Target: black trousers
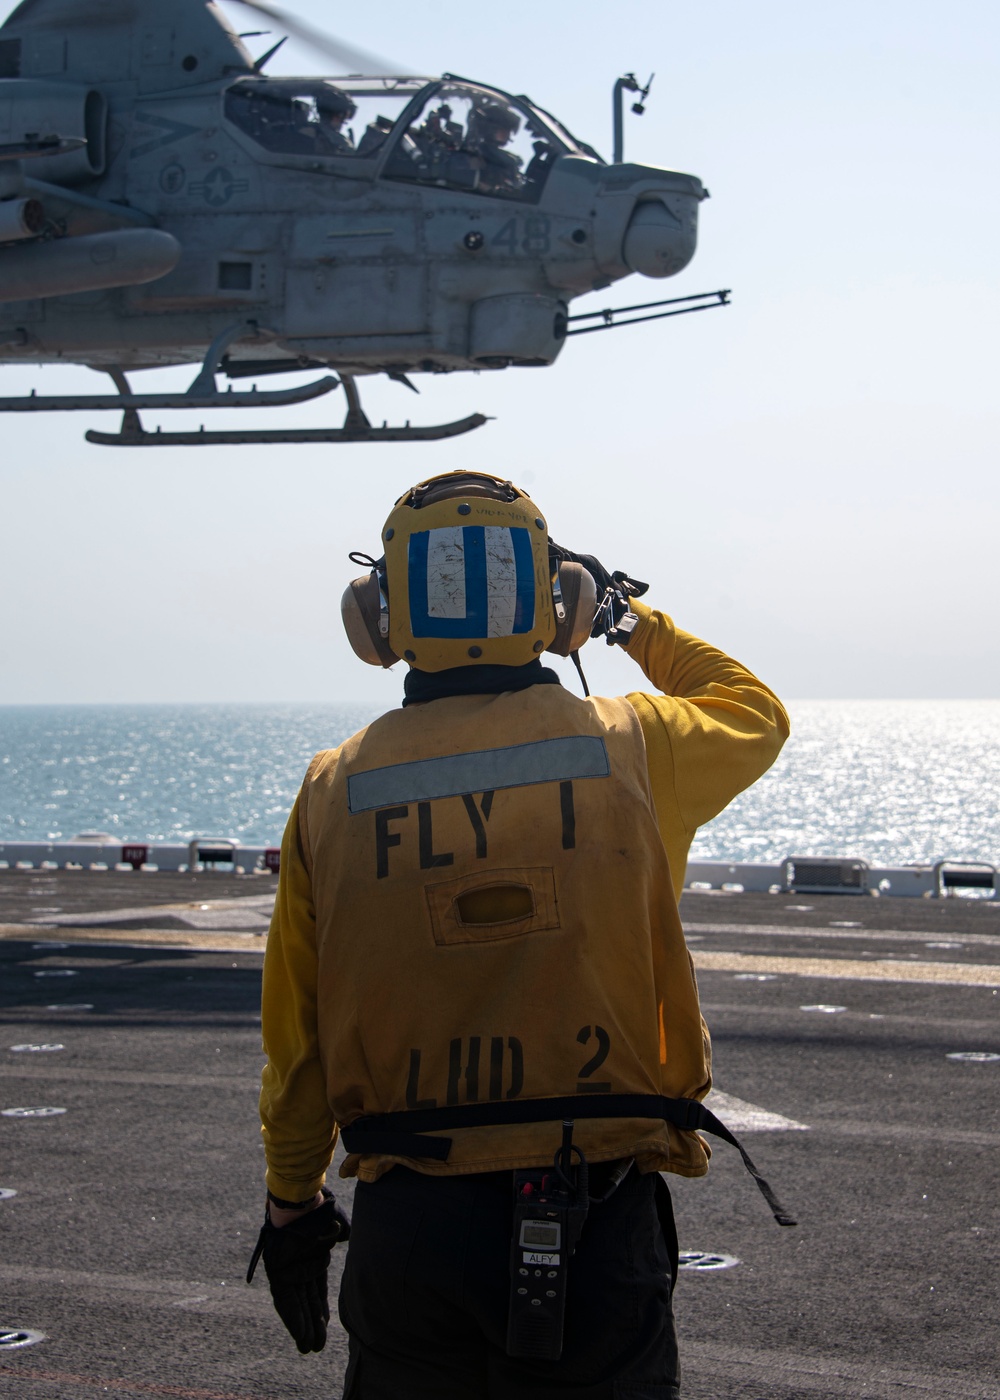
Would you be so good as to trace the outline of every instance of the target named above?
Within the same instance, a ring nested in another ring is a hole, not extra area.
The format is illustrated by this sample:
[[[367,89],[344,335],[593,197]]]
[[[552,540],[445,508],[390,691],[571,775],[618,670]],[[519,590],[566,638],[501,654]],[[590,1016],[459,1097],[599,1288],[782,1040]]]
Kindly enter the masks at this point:
[[[677,1250],[668,1191],[658,1174],[640,1175],[634,1167],[609,1201],[593,1206],[570,1266],[563,1356],[558,1362],[517,1359],[506,1356],[513,1187],[511,1172],[432,1178],[396,1166],[375,1184],[357,1184],[350,1244],[340,1292],[340,1318],[351,1339],[344,1400],[589,1400],[679,1400],[679,1368],[671,1302]]]

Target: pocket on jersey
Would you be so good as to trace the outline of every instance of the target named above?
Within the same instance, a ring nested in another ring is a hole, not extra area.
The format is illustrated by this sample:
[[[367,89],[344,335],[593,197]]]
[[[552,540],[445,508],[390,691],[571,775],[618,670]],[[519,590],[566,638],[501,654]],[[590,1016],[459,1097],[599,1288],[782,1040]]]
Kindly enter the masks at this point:
[[[425,891],[434,939],[439,946],[497,941],[560,927],[554,872],[551,867],[526,867],[483,871],[427,885]]]

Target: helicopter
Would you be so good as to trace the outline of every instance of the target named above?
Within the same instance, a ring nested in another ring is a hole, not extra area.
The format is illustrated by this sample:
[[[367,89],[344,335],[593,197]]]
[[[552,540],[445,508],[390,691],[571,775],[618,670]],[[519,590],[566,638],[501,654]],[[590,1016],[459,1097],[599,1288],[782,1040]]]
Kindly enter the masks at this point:
[[[709,194],[698,177],[622,160],[622,92],[649,94],[630,73],[615,84],[615,153],[610,164],[531,99],[448,73],[436,78],[384,73],[385,65],[350,51],[340,65],[366,67],[366,75],[294,78],[265,71],[284,38],[255,60],[215,3],[197,0],[23,0],[0,27],[0,364],[74,363],[106,373],[114,393],[0,398],[0,412],[122,410],[120,432],[87,431],[88,441],[117,446],[209,445],[223,443],[414,441],[454,437],[488,421],[480,414],[433,426],[371,424],[361,406],[357,379],[380,373],[412,389],[411,375],[549,366],[571,336],[650,319],[727,304],[728,290],[572,316],[571,300],[633,274],[662,279],[679,273],[695,254],[699,203]],[[341,427],[147,431],[141,410],[282,407],[326,395],[341,386],[348,409]],[[127,372],[186,364],[200,366],[186,393],[134,393]],[[256,380],[301,371],[323,372],[304,386],[259,389]],[[238,0],[297,34],[306,27],[262,0]]]

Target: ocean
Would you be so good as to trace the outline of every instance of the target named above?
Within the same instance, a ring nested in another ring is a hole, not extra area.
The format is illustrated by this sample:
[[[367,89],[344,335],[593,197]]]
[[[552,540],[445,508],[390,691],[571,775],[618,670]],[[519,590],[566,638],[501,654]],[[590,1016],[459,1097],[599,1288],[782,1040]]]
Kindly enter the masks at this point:
[[[61,840],[85,831],[103,831],[130,841],[189,840],[196,836],[236,838],[246,844],[277,844],[307,763],[315,751],[334,746],[375,716],[374,707],[354,704],[190,705],[0,706],[0,840]],[[947,859],[1000,863],[1000,701],[808,701],[790,703],[793,733],[774,769],[696,835],[692,858],[734,861],[778,861],[791,854],[860,857],[880,866]]]

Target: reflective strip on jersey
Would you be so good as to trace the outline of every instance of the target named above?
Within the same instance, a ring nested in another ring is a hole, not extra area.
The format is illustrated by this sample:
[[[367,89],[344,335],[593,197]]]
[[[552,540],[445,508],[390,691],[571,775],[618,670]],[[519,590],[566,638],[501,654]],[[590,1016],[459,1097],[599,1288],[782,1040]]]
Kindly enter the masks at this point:
[[[610,765],[605,741],[598,736],[574,735],[496,749],[419,760],[353,774],[348,779],[348,802],[351,813],[471,793],[610,775]]]

